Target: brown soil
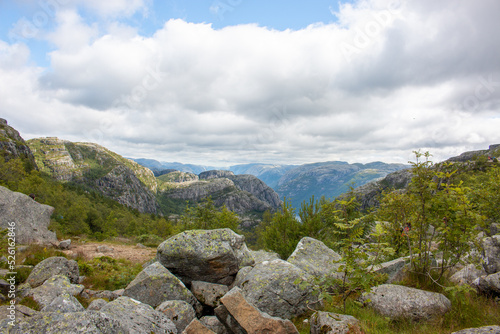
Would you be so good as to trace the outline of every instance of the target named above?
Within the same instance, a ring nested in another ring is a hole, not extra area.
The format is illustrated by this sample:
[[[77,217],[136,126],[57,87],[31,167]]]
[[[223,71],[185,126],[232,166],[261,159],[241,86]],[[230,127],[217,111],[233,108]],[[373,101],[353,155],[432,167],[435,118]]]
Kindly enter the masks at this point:
[[[87,259],[91,259],[96,257],[107,256],[117,259],[126,259],[134,263],[144,263],[152,259],[156,256],[156,248],[143,248],[133,245],[122,245],[111,243],[101,243],[91,242],[85,243],[73,242],[69,250],[62,251],[67,255],[72,256],[81,255]],[[113,252],[99,252],[97,249],[98,246],[105,246],[113,249]]]

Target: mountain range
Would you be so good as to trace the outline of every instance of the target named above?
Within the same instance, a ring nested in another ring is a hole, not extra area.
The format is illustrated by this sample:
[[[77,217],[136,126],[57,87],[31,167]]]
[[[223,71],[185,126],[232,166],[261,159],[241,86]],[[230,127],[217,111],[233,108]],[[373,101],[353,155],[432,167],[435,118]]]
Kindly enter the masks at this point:
[[[324,196],[328,198],[334,198],[347,191],[352,187],[358,187],[384,177],[393,172],[409,168],[410,165],[375,162],[364,164],[358,163],[350,164],[346,162],[338,161],[323,162],[300,165],[289,165],[254,163],[234,165],[229,167],[218,167],[188,164],[163,162],[151,159],[133,159],[138,163],[153,170],[157,175],[174,170],[195,174],[210,170],[227,170],[232,172],[236,175],[249,174],[258,178],[275,190],[281,199],[286,198],[290,200],[293,207],[299,208],[303,201],[307,201],[313,196],[318,199]]]

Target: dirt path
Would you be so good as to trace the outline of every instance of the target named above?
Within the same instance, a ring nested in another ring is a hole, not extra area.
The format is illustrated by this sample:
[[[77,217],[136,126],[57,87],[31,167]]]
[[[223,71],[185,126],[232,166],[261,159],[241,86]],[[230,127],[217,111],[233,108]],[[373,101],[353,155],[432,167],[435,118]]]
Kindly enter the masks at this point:
[[[122,245],[111,243],[94,243],[96,242],[81,243],[73,242],[69,250],[62,251],[69,256],[81,254],[87,259],[91,259],[96,257],[107,256],[117,259],[126,259],[134,263],[144,263],[150,260],[156,256],[156,248],[143,248],[133,245]],[[98,250],[98,246],[105,246],[108,250]]]

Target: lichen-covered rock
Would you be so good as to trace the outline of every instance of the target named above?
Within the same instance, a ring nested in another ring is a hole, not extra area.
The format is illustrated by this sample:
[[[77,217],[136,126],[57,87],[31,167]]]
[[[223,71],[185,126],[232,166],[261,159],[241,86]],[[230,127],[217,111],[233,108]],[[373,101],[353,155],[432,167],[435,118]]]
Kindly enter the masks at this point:
[[[289,257],[287,261],[291,263],[310,275],[319,279],[328,278],[340,278],[343,276],[337,270],[340,265],[341,256],[337,253],[329,248],[321,241],[308,237],[304,237],[298,243],[295,250]]]
[[[277,253],[273,252],[270,252],[262,250],[257,250],[259,251],[250,251],[250,252],[254,259],[255,263],[255,264],[264,262],[265,261],[272,261],[278,259],[280,259],[280,257]]]
[[[500,235],[493,235],[495,236],[485,238],[482,240],[483,254],[484,263],[483,266],[487,274],[492,274],[496,273],[500,271]]]
[[[42,244],[57,244],[58,241],[54,232],[48,230],[51,215],[54,211],[53,207],[41,204],[24,194],[18,192],[14,192],[4,187],[0,186],[0,229],[7,229],[11,223],[15,223],[16,239],[16,243],[21,244],[41,243]]]
[[[166,334],[177,334],[177,330],[174,324],[167,316],[160,312],[156,311],[150,306],[130,298],[123,296],[109,303],[101,308],[100,312],[107,314],[112,318],[120,322],[124,327],[128,329],[129,333],[140,334]]]
[[[62,313],[77,312],[81,312],[85,311],[84,307],[80,303],[75,297],[69,294],[65,293],[57,297],[49,304],[42,309],[41,312],[57,312]]]
[[[45,307],[51,304],[53,300],[60,296],[67,294],[74,296],[80,294],[83,290],[85,286],[81,285],[71,284],[69,279],[65,276],[61,275],[57,275],[52,277],[46,281],[40,286],[29,291],[29,295],[37,302],[43,307]]]
[[[484,326],[484,327],[464,329],[456,332],[451,333],[453,334],[500,334],[500,326]]]
[[[151,306],[155,308],[165,301],[170,300],[183,300],[197,308],[201,307],[193,295],[179,279],[171,273],[163,266],[157,262],[142,270],[128,286],[124,290],[123,295],[135,299]]]
[[[487,275],[486,271],[482,268],[480,269],[476,268],[476,266],[472,264],[469,264],[455,273],[450,277],[450,281],[456,284],[460,285],[467,284],[471,285],[476,279],[482,276],[486,276]]]
[[[404,271],[406,267],[409,263],[409,257],[401,257],[403,258],[398,258],[391,261],[385,262],[374,266],[373,272],[381,274],[387,274],[387,283],[392,283],[403,278]]]
[[[29,318],[40,313],[40,312],[32,309],[24,305],[20,304],[15,305],[15,313],[13,314],[10,312],[13,310],[8,308],[12,305],[8,304],[10,305],[4,305],[0,306],[0,319],[10,319],[15,317],[16,321],[19,322],[25,319],[25,318]]]
[[[71,239],[67,239],[62,241],[59,243],[59,248],[65,250],[69,249],[71,245]]]
[[[436,316],[442,315],[449,311],[451,307],[451,301],[441,294],[398,285],[388,284],[384,284],[375,287],[367,294],[361,297],[361,300],[374,309],[383,316],[393,319],[397,319],[426,320]]]
[[[318,294],[314,291],[317,287],[313,285],[311,276],[289,262],[281,260],[276,260],[269,262],[265,262],[258,264],[246,275],[244,280],[239,285],[246,300],[254,305],[260,310],[272,316],[288,319],[302,314],[318,304]]]
[[[224,325],[235,333],[263,333],[286,334],[299,333],[290,320],[284,320],[276,317],[272,317],[267,314],[262,312],[246,300],[240,288],[236,287],[230,291],[221,299],[222,305],[217,308],[215,312],[217,317]]]
[[[106,300],[99,298],[97,299],[95,299],[88,305],[87,310],[90,311],[98,311],[108,303]]]
[[[500,296],[500,272],[485,276],[479,277],[472,282],[472,286],[474,286],[482,293],[489,295]]]
[[[311,326],[310,331],[311,334],[346,334],[354,332],[360,332],[359,327],[359,320],[351,316],[347,315],[337,314],[325,312],[318,312],[311,316],[310,321]],[[358,331],[353,330],[357,329]]]
[[[231,289],[236,286],[240,286],[243,281],[244,281],[246,276],[253,268],[254,267],[248,266],[241,268],[238,272],[233,282],[229,287],[229,289]]]
[[[73,260],[69,260],[63,257],[51,257],[42,261],[35,266],[28,277],[26,281],[33,289],[41,285],[47,280],[52,277],[56,275],[63,275],[68,277],[71,283],[77,284],[79,281],[79,270],[77,262]]]
[[[147,333],[145,332],[132,332],[126,327],[126,323],[122,323],[119,319],[114,319],[109,315],[99,312],[92,311],[90,312],[83,312],[61,313],[54,312],[50,313],[41,313],[18,322],[14,326],[8,325],[8,318],[0,322],[0,333],[11,334],[59,334],[63,333],[80,334],[114,334],[121,333],[125,334],[140,333]]]
[[[182,280],[184,283],[189,284],[193,281],[203,281],[228,285],[232,283],[236,274],[241,267],[252,265],[254,261],[244,241],[244,236],[239,235],[229,229],[206,230],[195,230],[185,231],[168,239],[158,246],[157,255],[158,261],[170,271]]]
[[[165,301],[154,310],[161,312],[166,315],[175,325],[180,334],[190,323],[196,317],[196,313],[192,306],[188,303],[184,301],[180,300],[173,300],[169,301]]]
[[[227,286],[219,284],[197,281],[193,281],[191,287],[191,291],[196,298],[204,305],[214,308],[220,305],[220,298],[224,296],[229,290]]]

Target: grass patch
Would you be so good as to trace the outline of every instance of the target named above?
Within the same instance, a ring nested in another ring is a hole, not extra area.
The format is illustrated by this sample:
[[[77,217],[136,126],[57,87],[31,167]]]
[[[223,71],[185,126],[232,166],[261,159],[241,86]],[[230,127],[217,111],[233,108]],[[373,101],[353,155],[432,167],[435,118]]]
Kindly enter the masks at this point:
[[[80,275],[87,276],[83,282],[85,286],[93,290],[111,290],[111,291],[124,288],[133,280],[142,269],[141,264],[134,264],[124,259],[114,259],[110,257],[104,256],[103,257],[95,258],[89,261],[78,260]]]

